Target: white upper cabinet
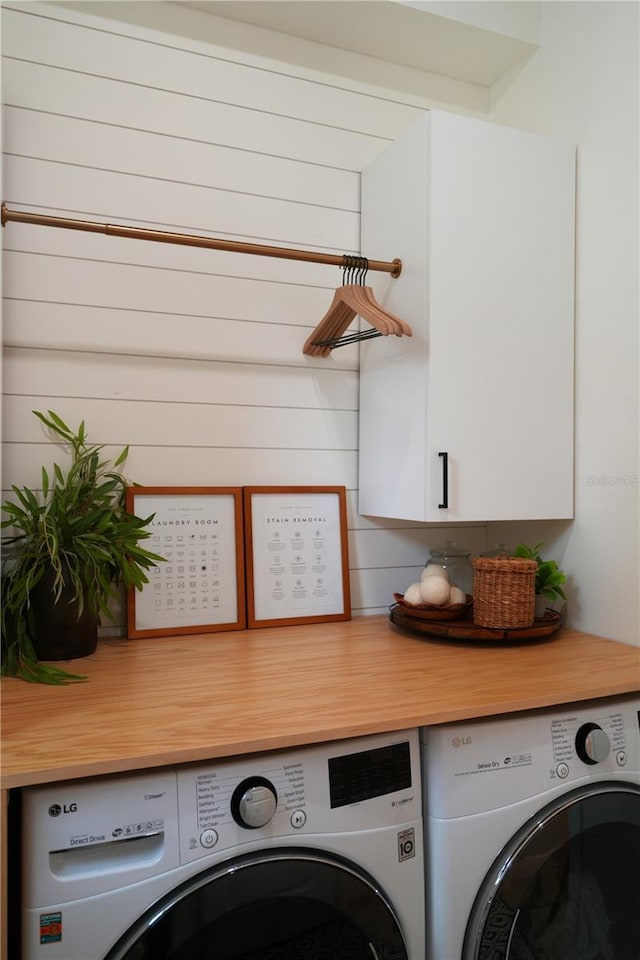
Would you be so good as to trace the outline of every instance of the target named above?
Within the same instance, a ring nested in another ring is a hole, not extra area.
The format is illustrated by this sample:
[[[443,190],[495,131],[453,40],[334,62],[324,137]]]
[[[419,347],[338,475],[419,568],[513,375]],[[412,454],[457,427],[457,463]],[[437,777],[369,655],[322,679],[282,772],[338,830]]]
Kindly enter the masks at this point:
[[[573,379],[575,147],[534,134],[458,115],[431,110],[362,172],[362,251],[374,259],[403,260],[399,279],[371,277],[369,282],[385,307],[411,324],[413,337],[375,339],[361,343],[359,510],[362,514],[422,521],[465,521],[572,518],[573,512]]]

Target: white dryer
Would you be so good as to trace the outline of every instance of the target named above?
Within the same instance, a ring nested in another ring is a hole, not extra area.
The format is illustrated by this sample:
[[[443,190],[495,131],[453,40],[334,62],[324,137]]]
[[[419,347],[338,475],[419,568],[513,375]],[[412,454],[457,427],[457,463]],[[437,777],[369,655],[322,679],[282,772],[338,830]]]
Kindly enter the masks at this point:
[[[554,709],[429,728],[422,730],[427,894],[427,960],[640,960],[640,698],[628,697],[563,706]]]
[[[23,798],[22,911],[21,960],[283,960],[323,958],[334,960],[424,960],[424,876],[419,734],[411,730],[234,759],[202,763],[132,775],[106,777],[25,789]]]

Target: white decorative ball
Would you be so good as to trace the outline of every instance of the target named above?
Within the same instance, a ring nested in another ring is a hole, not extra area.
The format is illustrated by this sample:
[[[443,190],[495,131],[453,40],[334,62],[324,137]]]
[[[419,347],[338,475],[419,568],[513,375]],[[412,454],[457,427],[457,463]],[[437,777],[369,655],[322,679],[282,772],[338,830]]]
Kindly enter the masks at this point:
[[[407,589],[404,594],[405,601],[412,604],[422,604],[421,583],[412,583]]]
[[[437,577],[445,579],[448,584],[449,582],[449,575],[446,569],[438,564],[428,564],[423,570],[421,576],[421,581],[424,582],[426,578]]]
[[[449,582],[442,577],[432,576],[421,581],[421,593],[423,601],[435,605],[445,605],[449,603],[450,589]]]
[[[449,604],[464,604],[466,601],[466,595],[464,591],[458,587],[453,584],[450,589],[450,593]]]

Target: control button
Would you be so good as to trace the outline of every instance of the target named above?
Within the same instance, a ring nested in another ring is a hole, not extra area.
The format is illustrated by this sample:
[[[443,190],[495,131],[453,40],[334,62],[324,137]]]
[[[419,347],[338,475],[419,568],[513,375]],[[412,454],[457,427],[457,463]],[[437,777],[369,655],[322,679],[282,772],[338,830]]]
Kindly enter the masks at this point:
[[[616,761],[619,766],[625,766],[627,762],[627,755],[625,751],[619,750],[616,755]]]
[[[250,828],[258,828],[267,824],[274,815],[277,801],[273,790],[269,787],[261,785],[255,785],[248,788],[241,797],[239,803],[240,816],[243,824]]]
[[[202,847],[209,849],[215,846],[218,841],[218,833],[213,829],[205,829],[200,835],[200,843]]]
[[[256,776],[247,778],[238,785],[234,791],[231,801],[231,812],[234,819],[239,825],[248,829],[257,829],[268,824],[277,810],[277,794],[276,789],[272,783],[264,778]]]
[[[556,772],[559,778],[564,779],[568,776],[569,772],[569,765],[565,762],[560,762],[556,768]]]
[[[598,725],[590,722],[581,726],[576,735],[575,745],[579,757],[585,764],[594,765],[604,760],[610,752],[610,743],[609,738],[605,731]]]
[[[306,813],[302,810],[297,810],[292,813],[290,820],[291,826],[296,829],[299,829],[305,825],[306,821]]]

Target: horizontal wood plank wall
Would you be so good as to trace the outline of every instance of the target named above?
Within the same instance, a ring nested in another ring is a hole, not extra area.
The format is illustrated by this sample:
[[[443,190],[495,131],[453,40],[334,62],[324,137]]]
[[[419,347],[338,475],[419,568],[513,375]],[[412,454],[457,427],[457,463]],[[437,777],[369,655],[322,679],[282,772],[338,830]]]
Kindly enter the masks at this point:
[[[452,537],[478,551],[486,543],[482,525],[452,530],[363,517],[357,513],[358,347],[336,349],[327,361],[303,356],[301,346],[327,309],[342,274],[333,267],[10,224],[3,231],[3,497],[12,483],[39,486],[40,466],[62,458],[30,411],[53,409],[74,426],[85,418],[91,439],[113,453],[130,443],[127,475],[139,483],[168,485],[343,484],[347,487],[352,603],[354,615],[385,612],[395,590],[403,590],[417,575],[430,548]],[[284,63],[46,3],[6,4],[2,6],[4,143],[2,199],[16,209],[337,253],[359,252],[360,170],[423,109],[411,101],[306,72]],[[119,608],[111,632],[122,633],[125,613]],[[202,24],[202,14],[183,8],[179,16]]]

